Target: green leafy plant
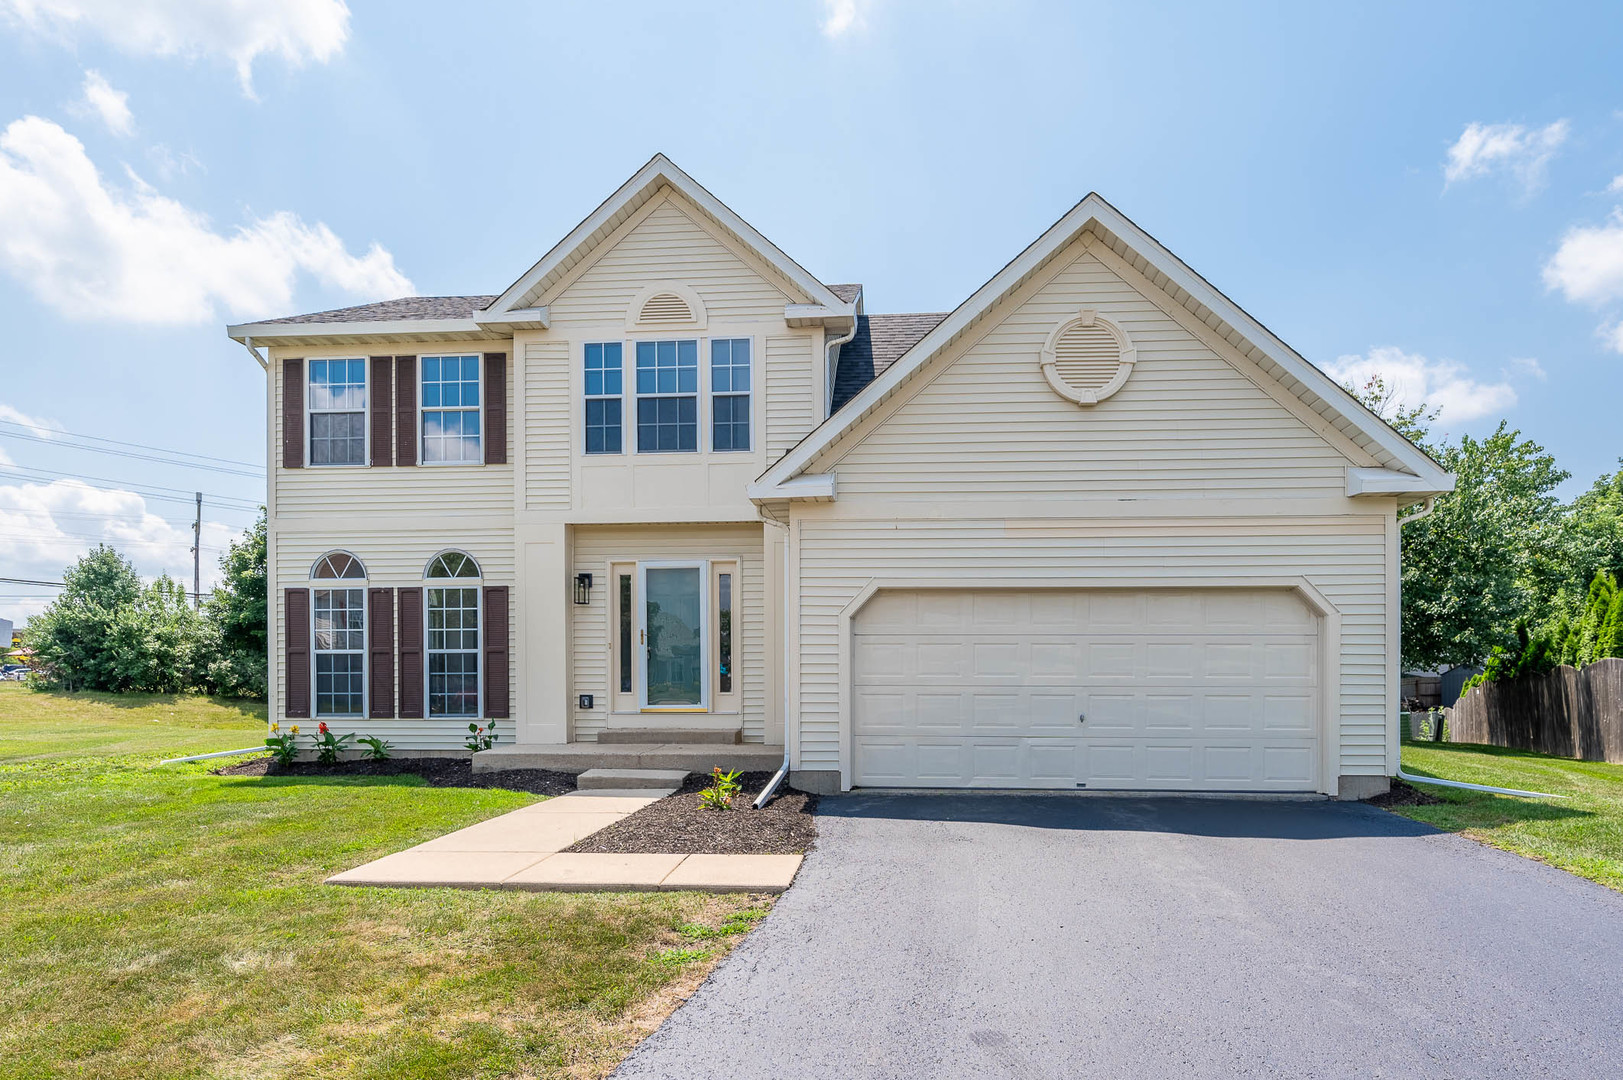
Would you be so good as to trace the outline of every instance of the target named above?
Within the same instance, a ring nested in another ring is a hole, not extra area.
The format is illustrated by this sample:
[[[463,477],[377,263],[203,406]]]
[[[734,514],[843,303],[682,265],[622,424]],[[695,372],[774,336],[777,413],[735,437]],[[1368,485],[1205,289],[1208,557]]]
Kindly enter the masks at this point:
[[[318,734],[312,737],[313,747],[317,754],[317,761],[321,764],[337,764],[341,753],[354,738],[353,733],[337,736],[331,731],[325,722],[321,722],[318,727]]]
[[[391,744],[377,736],[367,736],[358,740],[360,744],[367,748],[365,754],[367,759],[377,761],[387,760],[390,756],[393,748]]]
[[[464,745],[471,751],[478,752],[491,749],[498,740],[498,736],[495,730],[495,722],[491,719],[484,727],[472,722],[468,726],[469,736]]]
[[[652,958],[656,963],[666,966],[678,967],[690,963],[706,959],[710,956],[710,951],[706,949],[686,948],[669,948],[656,953]]]
[[[282,734],[279,723],[272,723],[272,734],[266,737],[265,744],[271,751],[275,762],[282,767],[291,766],[295,762],[298,751],[296,743],[300,728],[294,724],[289,733]]]
[[[706,809],[721,811],[730,810],[734,799],[741,791],[741,786],[738,781],[741,771],[724,772],[719,765],[713,768],[711,776],[711,784],[699,792],[699,805]]]

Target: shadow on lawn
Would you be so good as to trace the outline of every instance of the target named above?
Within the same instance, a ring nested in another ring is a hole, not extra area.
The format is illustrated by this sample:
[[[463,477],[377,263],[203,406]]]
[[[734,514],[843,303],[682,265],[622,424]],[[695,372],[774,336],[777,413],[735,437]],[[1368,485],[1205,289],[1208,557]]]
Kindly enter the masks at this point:
[[[129,710],[158,706],[185,707],[204,702],[227,713],[233,713],[243,719],[265,722],[267,714],[266,701],[244,698],[233,698],[188,694],[159,694],[132,692],[120,693],[92,691],[33,690],[42,697],[60,701],[88,703]],[[221,716],[220,720],[231,720],[230,716]]]

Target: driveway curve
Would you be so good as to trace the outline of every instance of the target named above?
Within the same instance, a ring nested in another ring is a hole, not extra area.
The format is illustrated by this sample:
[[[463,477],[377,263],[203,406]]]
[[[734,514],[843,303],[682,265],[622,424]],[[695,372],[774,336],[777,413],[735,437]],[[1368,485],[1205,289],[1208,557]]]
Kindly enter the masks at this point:
[[[617,1077],[841,1078],[1484,1077],[1592,1077],[1616,1075],[1623,1053],[1623,896],[1568,874],[1359,804],[1228,799],[856,794],[823,800],[818,845],[770,916],[616,1072]]]

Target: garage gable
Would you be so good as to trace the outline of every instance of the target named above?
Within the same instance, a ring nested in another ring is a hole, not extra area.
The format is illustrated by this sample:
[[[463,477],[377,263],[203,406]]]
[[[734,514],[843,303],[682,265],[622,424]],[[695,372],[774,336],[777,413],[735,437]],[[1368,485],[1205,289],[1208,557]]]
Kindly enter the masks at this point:
[[[810,467],[837,473],[840,498],[935,499],[960,495],[985,500],[1080,498],[1266,497],[1343,498],[1348,467],[1376,467],[1377,461],[1178,306],[1095,237],[1083,235],[997,308],[969,335],[941,353]]]

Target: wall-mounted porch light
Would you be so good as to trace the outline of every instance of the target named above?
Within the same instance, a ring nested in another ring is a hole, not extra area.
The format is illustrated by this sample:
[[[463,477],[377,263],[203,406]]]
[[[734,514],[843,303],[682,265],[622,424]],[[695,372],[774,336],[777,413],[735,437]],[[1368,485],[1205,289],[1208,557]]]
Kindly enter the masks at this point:
[[[575,578],[574,595],[574,603],[578,605],[585,605],[589,603],[589,596],[592,585],[593,577],[591,573],[578,573]]]

